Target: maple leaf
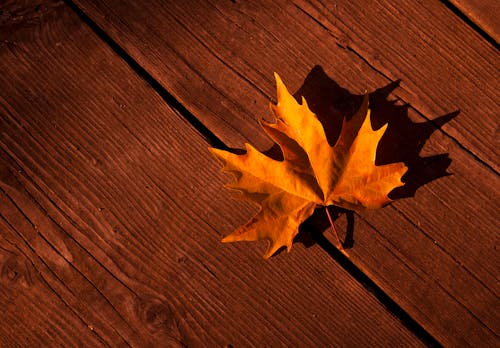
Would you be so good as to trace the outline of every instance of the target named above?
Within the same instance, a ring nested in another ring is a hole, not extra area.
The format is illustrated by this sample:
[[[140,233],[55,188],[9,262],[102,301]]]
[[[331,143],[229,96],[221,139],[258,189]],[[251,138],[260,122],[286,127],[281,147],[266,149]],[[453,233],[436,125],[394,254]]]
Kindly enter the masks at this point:
[[[395,188],[403,185],[401,178],[408,168],[401,162],[379,166],[375,165],[376,148],[387,127],[387,124],[377,130],[372,129],[367,94],[358,112],[348,121],[344,120],[339,138],[333,147],[329,145],[324,129],[317,117],[308,107],[305,98],[300,105],[286,88],[279,76],[275,73],[277,87],[278,101],[276,105],[270,104],[275,117],[275,123],[260,121],[264,131],[282,148],[283,160],[279,161],[266,156],[249,144],[245,144],[246,154],[239,155],[213,148],[209,149],[224,165],[223,169],[235,175],[235,182],[225,186],[242,193],[236,197],[259,204],[261,209],[250,221],[224,238],[224,242],[268,240],[269,244],[263,258],[268,258],[285,245],[289,251],[300,224],[313,214],[316,207],[334,205],[352,210],[359,210],[363,208],[379,208],[391,202],[387,194]]]

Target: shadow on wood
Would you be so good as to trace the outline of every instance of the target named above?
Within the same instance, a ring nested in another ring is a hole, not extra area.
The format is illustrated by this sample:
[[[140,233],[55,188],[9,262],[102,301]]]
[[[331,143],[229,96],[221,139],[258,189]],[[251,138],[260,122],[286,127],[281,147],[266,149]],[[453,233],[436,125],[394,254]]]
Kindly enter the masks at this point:
[[[404,162],[408,169],[407,173],[403,176],[404,186],[395,189],[389,194],[389,198],[396,199],[413,197],[417,189],[434,180],[449,175],[447,169],[452,162],[447,154],[440,154],[427,157],[420,157],[420,153],[424,145],[434,131],[457,116],[459,111],[448,114],[426,122],[418,123],[412,122],[408,115],[409,104],[401,104],[396,100],[388,100],[390,93],[399,86],[399,80],[377,90],[369,94],[372,126],[375,130],[388,123],[388,127],[377,148],[376,164],[380,165],[398,162]],[[294,95],[298,101],[303,95],[311,110],[316,114],[323,125],[330,145],[334,145],[340,133],[343,118],[350,118],[357,110],[361,104],[363,96],[354,94],[343,88],[326,74],[321,66],[315,66],[308,75],[303,84]],[[315,245],[318,237],[318,231],[323,231],[330,227],[327,217],[322,208],[313,215],[301,230],[295,241],[308,246]],[[343,248],[351,248],[354,244],[354,214],[344,209],[333,207],[333,214],[335,219],[342,214],[346,214],[348,223],[347,230],[343,232],[344,237]],[[279,148],[274,147],[270,153],[275,153]]]
[[[408,115],[409,104],[401,104],[396,100],[388,100],[389,94],[399,86],[399,81],[395,81],[369,94],[372,126],[376,130],[388,123],[388,127],[377,148],[376,164],[380,165],[399,162],[404,162],[409,169],[402,179],[405,185],[395,189],[388,195],[392,199],[413,197],[417,189],[432,181],[450,174],[446,170],[452,162],[448,154],[440,154],[427,157],[420,157],[421,150],[434,131],[438,129],[458,115],[459,110],[426,122],[416,123],[412,122]],[[302,95],[306,100],[309,107],[317,116],[324,128],[328,142],[332,147],[340,134],[344,117],[350,119],[359,108],[363,99],[363,95],[356,95],[343,88],[326,74],[321,66],[315,66],[308,75],[294,97],[300,102]],[[301,227],[301,231],[294,242],[302,243],[307,247],[317,244],[319,235],[331,226],[323,208],[316,210],[304,225],[310,228]],[[345,237],[342,244],[345,249],[354,247],[354,215],[352,211],[333,206],[331,210],[335,221],[341,214],[346,214],[348,224],[346,230],[341,235]],[[284,160],[279,144],[275,144],[263,153],[276,160]],[[244,154],[244,150],[231,148],[227,150],[237,154]],[[285,248],[281,248],[275,255],[280,254]]]

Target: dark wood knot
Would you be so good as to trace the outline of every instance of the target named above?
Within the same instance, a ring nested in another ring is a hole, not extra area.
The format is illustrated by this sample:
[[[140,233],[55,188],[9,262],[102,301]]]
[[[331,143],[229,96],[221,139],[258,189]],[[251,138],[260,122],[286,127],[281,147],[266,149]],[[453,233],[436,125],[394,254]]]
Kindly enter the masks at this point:
[[[178,323],[179,315],[170,304],[157,298],[146,297],[137,299],[136,304],[136,311],[139,318],[147,327],[151,334],[162,332],[175,337],[179,337]]]
[[[33,284],[32,273],[28,262],[25,258],[20,256],[16,254],[11,254],[5,258],[0,266],[0,278],[4,283],[19,284],[28,287]]]

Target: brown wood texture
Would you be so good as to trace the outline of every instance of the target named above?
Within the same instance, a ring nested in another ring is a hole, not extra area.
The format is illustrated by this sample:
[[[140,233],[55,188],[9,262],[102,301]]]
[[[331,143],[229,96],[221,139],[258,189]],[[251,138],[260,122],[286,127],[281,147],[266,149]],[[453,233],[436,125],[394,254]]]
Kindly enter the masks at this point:
[[[288,80],[299,81],[317,64],[334,73],[335,80],[350,82],[347,86],[360,92],[371,87],[365,76],[377,76],[379,81],[401,80],[401,85],[395,94],[429,119],[450,112],[460,110],[460,118],[446,124],[443,129],[469,150],[498,171],[498,146],[489,146],[496,143],[499,74],[496,50],[443,5],[437,2],[400,1],[397,6],[389,2],[371,2],[343,1],[319,3],[282,1],[274,2],[185,2],[151,1],[146,5],[130,2],[79,0],[78,4],[146,69],[195,114],[203,118],[207,125],[231,146],[240,146],[243,138],[260,143],[266,139],[255,135],[255,118],[267,114],[266,101],[273,96],[272,72],[276,70]],[[207,100],[229,100],[210,104],[192,96],[205,95]],[[261,91],[263,95],[255,95],[255,90]],[[252,127],[247,133],[240,130]]]
[[[0,328],[1,346],[225,346],[376,346],[389,345],[422,346],[421,342],[365,288],[320,248],[295,247],[293,253],[274,258],[272,262],[262,261],[260,244],[222,245],[219,241],[224,232],[245,221],[256,209],[230,199],[230,193],[220,189],[225,180],[207,149],[208,144],[198,132],[175,111],[108,46],[62,2],[50,2],[28,8],[16,7],[24,14],[14,22],[2,22],[0,55],[0,251],[2,324]]]
[[[338,2],[334,4],[275,2],[167,2],[152,1],[145,5],[127,1],[102,3],[90,0],[78,0],[77,5],[186,107],[229,146],[242,147],[244,139],[265,150],[270,144],[254,119],[268,115],[267,102],[275,96],[271,72],[278,71],[292,91],[306,91],[304,78],[319,65],[343,87],[355,93],[379,89],[399,78],[403,82],[390,96],[409,104],[408,121],[395,128],[408,137],[428,120],[459,109],[459,115],[449,122],[434,121],[439,130],[430,125],[426,137],[407,142],[403,139],[393,150],[397,160],[403,146],[413,146],[422,157],[448,153],[452,161],[449,171],[452,175],[419,187],[414,198],[399,201],[390,207],[358,216],[354,225],[355,246],[344,253],[441,343],[451,346],[474,345],[495,345],[498,341],[498,259],[496,255],[499,192],[497,147],[498,73],[495,49],[444,6],[436,2],[399,2],[397,7],[391,3]],[[321,95],[321,79],[307,85]],[[426,160],[415,165],[425,176]],[[345,230],[349,228],[341,218],[338,223]],[[235,226],[228,226],[224,233],[229,233]],[[325,103],[321,99],[309,105]],[[337,98],[323,94],[323,98]]]
[[[356,3],[351,1],[331,2],[311,1],[298,2],[298,7],[315,18],[320,18],[320,23],[333,33],[338,33],[341,43],[359,55],[376,70],[390,80],[402,79],[401,88],[395,95],[408,103],[427,118],[455,110],[460,110],[460,117],[441,128],[452,137],[498,172],[498,149],[490,144],[497,144],[497,112],[499,104],[499,86],[498,51],[441,3],[425,1],[403,1],[395,3],[389,1]]]
[[[500,42],[500,24],[499,20],[500,16],[500,3],[495,0],[450,0],[454,5],[472,21],[489,35],[498,43]]]

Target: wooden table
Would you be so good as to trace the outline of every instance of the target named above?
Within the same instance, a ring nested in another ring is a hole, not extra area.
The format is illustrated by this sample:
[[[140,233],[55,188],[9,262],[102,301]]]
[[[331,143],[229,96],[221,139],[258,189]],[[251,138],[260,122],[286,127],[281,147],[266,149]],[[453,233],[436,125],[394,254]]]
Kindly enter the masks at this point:
[[[500,9],[497,1],[302,1],[183,1],[11,0],[0,4],[0,303],[1,307],[0,346],[129,346],[244,347],[411,346],[500,347],[498,228],[499,216],[498,146]],[[230,180],[206,148],[211,147],[241,149],[247,141],[264,151],[273,145],[256,122],[261,118],[271,119],[268,104],[276,99],[273,72],[278,72],[295,96],[304,96],[334,142],[342,118],[351,116],[364,92],[369,91],[375,128],[389,121],[389,129],[378,148],[377,163],[405,162],[409,168],[405,186],[391,195],[398,200],[383,209],[356,214],[336,210],[336,225],[347,247],[341,252],[335,247],[324,211],[320,209],[303,225],[290,254],[283,251],[265,262],[262,258],[265,243],[220,244],[220,239],[250,218],[258,207],[235,200],[222,186]]]

